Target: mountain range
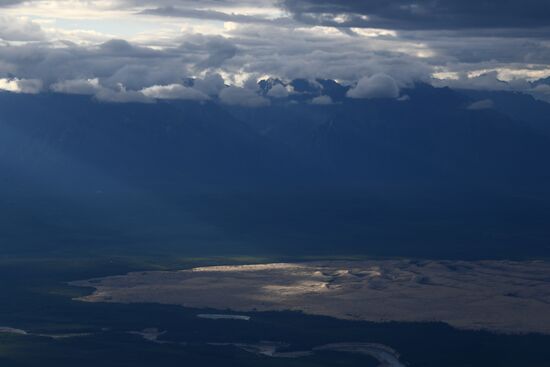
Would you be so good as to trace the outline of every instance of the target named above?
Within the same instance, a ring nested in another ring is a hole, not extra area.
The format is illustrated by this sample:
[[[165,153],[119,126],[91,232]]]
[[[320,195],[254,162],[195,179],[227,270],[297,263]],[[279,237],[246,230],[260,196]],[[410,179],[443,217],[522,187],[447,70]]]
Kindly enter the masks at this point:
[[[287,84],[273,78],[260,82],[257,90],[271,103],[254,108],[223,104],[217,99],[202,102],[160,100],[155,103],[103,103],[86,96],[53,93],[29,94],[0,93],[0,187],[5,194],[1,204],[6,215],[4,240],[12,244],[37,242],[20,233],[30,218],[43,224],[35,227],[58,233],[60,242],[77,243],[101,221],[108,242],[123,243],[128,232],[144,241],[177,242],[178,236],[200,227],[198,237],[215,232],[240,244],[276,237],[276,242],[302,242],[304,249],[325,241],[341,241],[355,247],[374,242],[372,252],[399,254],[405,241],[433,251],[436,242],[453,241],[449,254],[483,242],[513,252],[515,237],[530,238],[531,253],[549,253],[550,233],[543,223],[550,206],[550,104],[521,93],[437,88],[421,83],[400,90],[399,98],[348,99],[349,88],[331,80],[294,80]],[[270,90],[278,85],[292,91],[287,95],[270,98]],[[60,196],[70,209],[55,211],[49,203]],[[172,239],[154,237],[160,232],[174,234]],[[101,218],[106,213],[116,213],[117,220]],[[144,228],[152,229],[149,238],[144,233]],[[312,102],[324,95],[323,103]],[[86,244],[98,242],[94,236]]]

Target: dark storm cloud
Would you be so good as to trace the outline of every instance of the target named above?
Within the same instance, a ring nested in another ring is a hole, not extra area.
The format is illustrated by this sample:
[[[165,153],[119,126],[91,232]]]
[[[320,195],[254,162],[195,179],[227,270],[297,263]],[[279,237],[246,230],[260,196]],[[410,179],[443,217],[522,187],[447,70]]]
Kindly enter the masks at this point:
[[[550,3],[546,0],[513,1],[509,0],[414,0],[282,0],[275,3],[289,12],[296,22],[312,26],[319,25],[337,28],[349,36],[359,36],[352,28],[383,28],[398,31],[395,41],[400,41],[426,45],[431,51],[431,56],[422,61],[429,65],[484,64],[483,68],[497,68],[507,64],[547,64],[550,57]],[[190,0],[176,1],[162,0],[161,4],[176,4],[177,8],[171,6],[146,10],[148,14],[228,21],[262,27],[294,28],[297,24],[286,18],[272,20],[259,17],[207,10],[196,10],[197,2]],[[227,0],[218,2],[206,1],[204,6],[214,4],[230,7],[243,2]],[[311,49],[319,46],[314,43],[303,43],[303,50],[306,54]],[[301,68],[299,64],[292,63],[285,68]],[[271,31],[272,38],[284,33]],[[141,4],[146,4],[147,0],[141,0]],[[268,38],[263,41],[269,43]]]
[[[441,29],[496,28],[532,28],[548,26],[550,22],[550,3],[546,0],[415,0],[367,0],[283,0],[282,5],[294,15],[295,19],[306,23],[340,27],[364,27],[385,28],[399,30]]]
[[[452,60],[464,63],[481,63],[489,61],[503,63],[547,64],[550,59],[550,28],[548,28],[544,38],[541,36],[529,37],[522,33],[515,35],[508,33],[502,36],[493,32],[480,32],[476,34],[469,31],[414,31],[400,32],[399,37],[402,41],[425,44],[438,56],[432,60],[437,63]]]

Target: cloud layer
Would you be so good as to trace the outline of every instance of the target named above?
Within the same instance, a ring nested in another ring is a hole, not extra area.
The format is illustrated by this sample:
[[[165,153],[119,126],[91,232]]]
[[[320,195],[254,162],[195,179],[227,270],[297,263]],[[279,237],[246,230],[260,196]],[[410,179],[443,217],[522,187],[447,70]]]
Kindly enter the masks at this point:
[[[23,1],[11,0],[1,2],[0,32],[0,89],[22,92],[53,91],[65,93],[90,94],[118,100],[173,98],[201,100],[218,96],[226,84],[236,86],[224,95],[225,102],[237,104],[250,89],[240,90],[246,81],[272,76],[285,80],[325,78],[353,86],[348,97],[359,98],[395,97],[399,89],[418,81],[463,88],[489,88],[518,90],[531,93],[541,99],[550,98],[546,85],[531,85],[529,81],[550,76],[550,7],[542,0],[511,1],[403,0],[388,1],[334,0],[205,0],[95,0]],[[285,98],[290,91],[279,85],[269,92],[268,98]],[[270,100],[259,96],[247,104],[260,105]],[[196,79],[194,86],[185,84],[191,79]]]

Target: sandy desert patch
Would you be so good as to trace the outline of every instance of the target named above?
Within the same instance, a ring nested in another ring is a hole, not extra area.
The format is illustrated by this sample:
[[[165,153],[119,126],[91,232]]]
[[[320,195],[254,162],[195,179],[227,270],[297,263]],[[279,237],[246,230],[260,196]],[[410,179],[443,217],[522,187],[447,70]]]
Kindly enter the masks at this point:
[[[198,308],[209,308],[242,312],[284,310],[295,310],[310,314],[330,316],[343,319],[375,321],[445,322],[457,328],[515,333],[536,332],[550,334],[550,263],[543,261],[512,262],[508,261],[424,261],[402,260],[374,260],[370,261],[332,261],[305,263],[266,264],[206,267],[170,272],[157,271],[132,273],[125,275],[73,282],[71,285],[96,288],[93,294],[79,299],[88,302],[148,303],[172,304]]]

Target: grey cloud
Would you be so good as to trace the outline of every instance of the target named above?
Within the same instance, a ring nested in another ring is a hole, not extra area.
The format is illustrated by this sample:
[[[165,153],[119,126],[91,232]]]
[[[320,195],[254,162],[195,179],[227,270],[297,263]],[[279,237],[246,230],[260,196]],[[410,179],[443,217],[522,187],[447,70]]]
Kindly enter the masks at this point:
[[[452,60],[465,63],[478,63],[491,61],[503,64],[509,63],[547,64],[550,59],[550,28],[546,34],[548,39],[520,37],[515,37],[511,35],[504,37],[499,37],[495,35],[486,35],[482,33],[475,35],[461,35],[460,32],[408,32],[400,35],[402,39],[412,42],[417,42],[425,44],[437,55],[433,61],[441,61],[441,59]]]
[[[180,84],[192,74],[191,69],[195,69],[198,73],[205,68],[209,68],[222,63],[225,58],[231,56],[235,47],[217,37],[201,36],[197,46],[196,37],[189,37],[193,40],[180,47],[158,50],[136,46],[125,41],[115,40],[95,46],[81,46],[67,43],[65,47],[55,47],[47,43],[40,43],[0,46],[0,78],[41,79],[48,88],[57,83],[56,88],[76,88],[76,85],[67,85],[66,81],[83,81],[97,79],[106,87],[113,88],[120,84],[131,90],[138,90],[155,85]],[[213,88],[218,92],[223,86],[223,82],[218,76],[199,83],[204,88]]]
[[[211,96],[217,96],[220,92],[222,90],[226,87],[225,83],[222,77],[218,74],[207,74],[204,78],[200,79],[193,80],[193,86],[195,89],[200,91],[206,95]]]
[[[147,47],[141,47],[133,45],[126,40],[118,39],[113,39],[99,45],[99,48],[102,54],[107,55],[115,56],[132,57],[139,57],[143,58],[150,57],[154,57],[158,56],[159,52]]]
[[[220,36],[210,36],[199,34],[187,35],[181,39],[181,46],[171,51],[179,54],[182,60],[191,64],[193,69],[198,72],[210,69],[216,69],[225,66],[226,62],[234,58],[239,52],[239,45],[232,39]]]
[[[5,16],[0,15],[0,40],[9,41],[41,41],[45,39],[44,33],[39,25],[31,21],[22,19]]]
[[[188,67],[204,57],[203,55],[196,55],[195,60],[190,57],[185,59],[184,51],[176,51],[171,49],[160,51],[129,45],[125,42],[111,42],[96,47],[87,47],[68,44],[67,47],[53,47],[48,44],[27,44],[19,46],[0,46],[0,60],[6,65],[11,65],[10,69],[6,71],[22,78],[42,79],[47,86],[64,80],[93,79],[97,78],[104,84],[108,86],[124,85],[131,89],[140,89],[153,85],[159,85],[177,83],[189,75]]]
[[[43,84],[42,81],[35,79],[22,79],[17,81],[18,87],[21,93],[28,93],[33,94],[41,92],[43,88]]]
[[[380,98],[397,98],[399,95],[399,88],[393,78],[385,74],[376,74],[369,77],[365,77],[359,80],[356,86],[348,91],[347,96],[351,98],[363,99]]]
[[[222,37],[209,40],[205,45],[209,52],[209,55],[207,59],[198,64],[198,67],[202,69],[217,68],[223,65],[225,61],[230,59],[234,57],[238,52],[238,48],[230,41]]]
[[[123,66],[114,71],[113,74],[103,79],[104,84],[111,86],[122,84],[131,89],[138,90],[153,85],[163,85],[175,83],[181,81],[188,73],[185,65],[181,64],[176,60],[157,60],[158,64],[144,62],[140,64],[140,60],[136,60],[132,64]]]

